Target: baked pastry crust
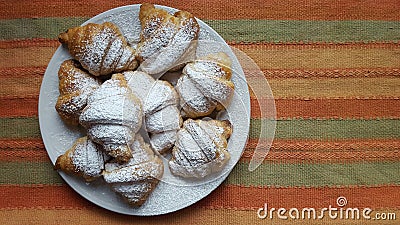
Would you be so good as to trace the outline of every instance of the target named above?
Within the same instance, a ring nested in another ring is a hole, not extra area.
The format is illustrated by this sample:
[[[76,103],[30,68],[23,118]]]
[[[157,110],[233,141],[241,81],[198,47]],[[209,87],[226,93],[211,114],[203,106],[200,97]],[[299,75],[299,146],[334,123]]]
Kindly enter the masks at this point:
[[[100,81],[82,69],[79,63],[73,60],[67,60],[62,63],[58,72],[59,84],[59,90],[60,94],[57,100],[55,107],[59,115],[62,119],[68,123],[75,125],[79,124],[79,117],[82,111],[87,103],[87,97],[102,84]]]
[[[80,138],[75,142],[71,148],[67,150],[64,154],[59,156],[56,161],[54,168],[57,170],[61,170],[67,173],[82,177],[88,182],[95,180],[100,177],[102,172],[104,168],[104,159],[101,147],[93,142],[85,136],[85,137]]]
[[[157,155],[155,155],[149,145],[145,143],[140,134],[137,134],[130,148],[133,156],[128,162],[121,164],[117,162],[112,162],[106,163],[103,175],[105,181],[110,184],[112,189],[117,193],[132,206],[139,206],[143,204],[154,189],[163,175],[163,171],[164,169],[162,161]]]
[[[78,61],[81,63],[82,67],[89,71],[89,73],[95,76],[106,75],[121,72],[127,70],[132,70],[136,68],[138,64],[135,58],[135,50],[128,46],[127,42],[117,26],[110,22],[105,22],[101,24],[90,23],[83,26],[70,28],[65,32],[60,34],[58,38],[61,43],[66,44],[70,54]]]
[[[79,121],[87,130],[88,135],[93,141],[102,145],[108,155],[115,158],[120,162],[127,162],[132,156],[129,146],[133,142],[135,134],[138,132],[142,124],[142,108],[140,100],[133,94],[122,74],[114,74],[111,79],[107,80],[95,91],[88,97],[87,105],[80,116]]]
[[[175,175],[185,177],[202,178],[212,173],[222,170],[230,158],[230,154],[227,150],[227,140],[232,133],[232,128],[230,122],[226,120],[222,121],[218,120],[198,120],[188,119],[183,123],[183,127],[177,132],[177,140],[172,152],[172,157],[169,162],[170,171]]]
[[[183,117],[194,118],[210,115],[215,110],[220,110],[229,105],[234,93],[234,85],[231,79],[232,74],[231,67],[231,60],[224,52],[214,53],[198,59],[193,62],[187,64],[183,69],[183,74],[179,79],[176,86],[177,93],[179,94],[180,99],[181,113]]]
[[[165,153],[173,147],[176,139],[176,134],[182,124],[182,119],[178,108],[179,102],[178,96],[173,86],[166,81],[156,80],[145,72],[134,71],[136,72],[127,71],[123,73],[126,80],[133,93],[135,93],[141,100],[145,117],[145,125],[146,131],[150,133],[150,143],[153,149],[161,153]]]
[[[184,11],[178,11],[172,15],[162,9],[156,8],[153,4],[143,3],[140,8],[139,17],[142,29],[139,42],[136,50],[137,54],[136,58],[141,62],[140,69],[150,74],[161,74],[169,70],[177,67],[190,53],[194,51],[197,44],[194,40],[198,39],[200,28],[194,16],[188,12]]]

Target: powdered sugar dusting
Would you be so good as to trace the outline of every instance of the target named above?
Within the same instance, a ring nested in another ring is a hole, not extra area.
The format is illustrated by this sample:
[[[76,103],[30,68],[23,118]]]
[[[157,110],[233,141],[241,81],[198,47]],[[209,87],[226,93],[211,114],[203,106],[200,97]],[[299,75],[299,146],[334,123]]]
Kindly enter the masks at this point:
[[[200,30],[196,19],[187,13],[183,13],[175,18],[169,15],[171,18],[164,18],[157,14],[146,21],[144,23],[141,34],[141,41],[139,44],[137,49],[138,55],[142,63],[140,69],[150,74],[156,74],[164,72],[176,66],[178,62],[188,49],[194,44],[192,41],[197,39],[199,31]]]
[[[146,128],[148,132],[153,133],[160,133],[166,131],[173,130],[177,130],[180,128],[182,121],[179,111],[176,106],[177,105],[169,105],[160,110],[153,113],[147,116],[146,117]]]
[[[103,173],[104,180],[108,183],[112,184],[113,189],[127,199],[130,203],[137,203],[142,197],[146,197],[151,190],[155,187],[151,184],[157,183],[163,173],[163,165],[161,160],[156,156],[154,154],[150,148],[139,134],[137,134],[130,148],[132,151],[132,157],[126,164],[112,163],[114,162],[105,164],[105,170]]]
[[[137,64],[134,58],[134,50],[127,45],[117,26],[111,23],[107,22],[102,24],[89,24],[84,27],[77,29],[78,34],[75,34],[76,39],[71,40],[68,45],[72,54],[82,65],[86,69],[92,74],[96,76],[109,74],[113,72],[119,72],[121,68],[124,69],[132,69],[136,68]],[[126,60],[120,60],[121,58]]]
[[[215,108],[217,104],[216,101],[207,98],[195,85],[189,78],[188,76],[182,76],[178,81],[176,88],[180,98],[180,103],[182,111],[183,116],[188,117],[196,117],[210,114]]]
[[[112,153],[111,155],[115,157],[114,153],[119,153],[118,151],[124,151],[120,153],[124,159],[130,158],[129,146],[133,140],[133,136],[140,128],[142,121],[142,110],[140,100],[132,94],[131,90],[127,87],[122,74],[116,74],[111,79],[104,82],[101,87],[96,90],[88,99],[88,105],[83,111],[80,117],[80,123],[88,129],[88,133],[93,140],[100,144],[104,144],[105,150]]]
[[[73,123],[78,123],[79,116],[86,105],[87,101],[87,97],[96,89],[100,86],[100,81],[93,77],[91,75],[77,67],[78,65],[72,60],[65,60],[61,65],[58,74],[59,80],[59,90],[60,94],[58,100],[56,104],[56,108],[60,116],[64,119]]]
[[[98,150],[97,146],[91,141],[84,137],[82,142],[78,143],[75,147],[74,151],[72,151],[70,157],[72,161],[76,168],[76,170],[82,172],[84,176],[93,178],[101,176],[101,173],[104,168],[104,161],[102,152]]]
[[[167,150],[171,149],[174,145],[176,141],[177,137],[177,130],[171,130],[167,131],[164,131],[160,133],[155,133],[151,134],[150,139],[150,143],[153,149],[161,153],[165,152]]]
[[[204,59],[200,59],[186,65],[183,70],[183,75],[179,80],[176,88],[180,98],[184,116],[195,118],[196,117],[209,115],[214,110],[218,103],[226,107],[229,104],[234,92],[233,84],[230,80],[230,71],[227,72],[230,68],[220,63],[218,59],[208,56]],[[229,57],[221,53],[217,56],[224,58],[224,61],[228,61],[227,65],[230,65]]]
[[[168,81],[155,80],[149,75],[143,72],[136,71],[134,72],[125,72],[124,76],[127,81],[128,85],[134,93],[138,93],[138,95],[141,100],[145,117],[145,129],[152,134],[150,142],[155,150],[159,152],[163,152],[171,148],[175,139],[173,135],[180,127],[183,122],[177,107],[178,103],[178,95],[172,85],[167,82]],[[168,135],[160,135],[165,132],[168,132]]]
[[[230,158],[230,154],[226,151],[227,143],[226,139],[231,135],[225,137],[220,134],[217,129],[210,129],[210,126],[217,126],[223,129],[231,129],[228,127],[224,127],[219,121],[213,120],[206,121],[189,119],[184,122],[183,126],[178,132],[176,144],[172,152],[173,157],[169,162],[169,166],[172,173],[184,177],[198,177],[196,178],[204,177],[216,171],[220,171]]]

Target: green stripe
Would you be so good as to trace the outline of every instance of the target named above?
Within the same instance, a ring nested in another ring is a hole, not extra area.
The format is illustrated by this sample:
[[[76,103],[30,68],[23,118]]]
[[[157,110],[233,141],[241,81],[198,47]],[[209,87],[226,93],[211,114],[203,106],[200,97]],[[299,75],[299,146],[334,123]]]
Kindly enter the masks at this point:
[[[396,21],[292,21],[256,20],[211,20],[213,21],[205,21],[228,41],[247,42],[297,42],[301,41],[306,43],[311,42],[332,42],[336,43],[347,42],[362,42],[385,41],[400,41],[400,22]]]
[[[400,41],[400,22],[396,21],[312,21],[256,20],[204,20],[213,28],[227,41],[248,42],[329,42],[337,43],[350,42]],[[78,26],[89,18],[71,18],[55,18],[23,19],[1,20],[0,23],[0,39],[17,39],[44,38],[55,39],[59,33],[70,27]]]
[[[297,164],[279,163],[265,163],[252,172],[248,172],[248,163],[238,163],[224,183],[228,184],[250,186],[283,186],[281,187],[293,186],[297,187],[304,186],[316,187],[327,186],[338,186],[365,185],[369,186],[385,184],[400,184],[400,162],[375,162],[369,163],[362,162],[358,163],[340,164],[342,163],[328,164],[296,163]],[[51,163],[47,162],[2,162],[0,165],[0,184],[15,184],[19,185],[36,184],[41,184],[60,185],[64,183],[56,171],[53,170]]]
[[[332,164],[318,164],[302,163],[288,164],[284,163],[280,164],[269,163],[265,163],[260,166],[253,172],[248,171],[248,163],[238,163],[226,181],[227,184],[239,184],[247,186],[280,186],[284,187],[293,186],[308,186],[312,187],[329,186],[369,185],[394,184],[400,184],[400,162],[382,162],[364,163],[356,163],[342,164],[338,163]]]
[[[275,138],[282,139],[310,139],[323,140],[342,139],[385,138],[400,138],[400,120],[396,119],[377,119],[367,120],[345,119],[341,120],[337,119],[292,119],[290,120],[278,120],[276,125]],[[268,126],[268,120],[264,119],[251,119],[249,138],[255,138],[264,137],[260,135],[261,129],[270,129],[271,126]]]
[[[72,17],[70,18],[36,18],[32,19],[26,18],[20,19],[4,20],[0,20],[0,30],[2,31],[0,34],[0,39],[20,39],[39,38],[56,39],[59,33],[60,33],[71,27],[78,26],[89,18],[76,18]]]
[[[36,138],[41,137],[38,119],[35,117],[29,117],[27,118],[0,118],[0,138]]]
[[[56,171],[54,171],[52,164],[49,162],[2,162],[0,165],[0,184],[17,184],[21,185],[34,184],[44,184],[59,185],[63,184],[63,180]]]
[[[278,120],[274,138],[283,139],[314,139],[319,140],[369,138],[400,138],[400,119],[379,119],[365,120],[347,119],[343,120],[335,119],[293,119],[289,120]],[[0,118],[0,138],[36,138],[40,137],[40,133],[38,121],[37,117],[30,117],[26,118]],[[271,129],[268,125],[268,120],[264,119],[251,119],[249,138],[258,138],[261,129]]]

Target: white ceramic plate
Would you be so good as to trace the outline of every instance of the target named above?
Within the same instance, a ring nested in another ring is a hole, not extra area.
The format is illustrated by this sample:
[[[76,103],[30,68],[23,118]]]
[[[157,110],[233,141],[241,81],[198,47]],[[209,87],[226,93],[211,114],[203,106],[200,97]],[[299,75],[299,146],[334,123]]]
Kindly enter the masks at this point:
[[[223,51],[229,55],[233,62],[233,73],[232,80],[235,85],[236,92],[231,104],[224,113],[218,115],[218,119],[229,118],[233,126],[233,133],[229,140],[228,150],[231,154],[231,159],[221,172],[212,175],[203,180],[189,180],[176,177],[170,174],[167,163],[165,166],[165,175],[144,205],[138,208],[131,207],[119,198],[101,179],[89,184],[79,178],[60,172],[63,179],[78,193],[95,204],[112,211],[124,214],[148,216],[164,214],[184,208],[198,201],[208,195],[223,182],[238,161],[244,149],[249,131],[250,117],[250,101],[248,88],[242,68],[232,51],[222,38],[212,29],[202,21],[198,19],[201,29],[198,50],[199,55],[215,52]],[[39,97],[39,120],[42,137],[50,159],[54,164],[58,156],[64,153],[74,142],[77,138],[85,135],[85,131],[81,128],[68,126],[60,119],[54,107],[59,94],[57,73],[62,62],[71,57],[66,49],[60,46],[51,59],[43,79]],[[94,17],[84,23],[100,23],[110,21],[118,25],[130,44],[134,44],[139,38],[140,24],[138,18],[139,9],[140,5],[130,5],[109,10]],[[163,6],[156,6],[171,12],[178,10]]]

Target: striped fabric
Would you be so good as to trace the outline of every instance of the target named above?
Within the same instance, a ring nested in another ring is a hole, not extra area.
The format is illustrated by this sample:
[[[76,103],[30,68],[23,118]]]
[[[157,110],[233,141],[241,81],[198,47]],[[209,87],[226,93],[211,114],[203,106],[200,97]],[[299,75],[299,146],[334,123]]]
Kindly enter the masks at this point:
[[[224,183],[207,197],[194,205],[174,213],[153,217],[139,217],[120,215],[95,206],[72,190],[53,169],[41,139],[38,121],[38,99],[40,86],[47,64],[58,46],[57,35],[69,27],[77,26],[94,15],[115,7],[141,2],[116,0],[110,1],[87,0],[83,1],[51,0],[20,1],[0,0],[0,224],[293,224],[400,224],[400,212],[400,5],[398,0],[285,0],[281,1],[265,0],[233,0],[151,1],[155,3],[189,11],[212,27],[232,46],[244,52],[258,64],[271,86],[275,99],[278,120],[275,138],[269,154],[261,166],[252,173],[247,168],[257,142],[262,119],[259,107],[264,101],[251,94],[251,129],[246,149],[238,164]],[[269,208],[298,208],[311,207],[318,210],[331,206],[338,207],[336,200],[340,195],[348,199],[345,207],[372,208],[371,218],[378,213],[396,214],[396,219],[333,219],[326,215],[323,219],[279,219],[275,213],[274,218],[259,219],[256,211],[267,202]]]

